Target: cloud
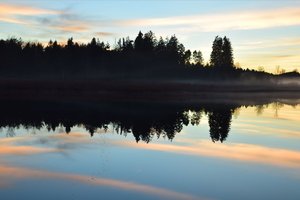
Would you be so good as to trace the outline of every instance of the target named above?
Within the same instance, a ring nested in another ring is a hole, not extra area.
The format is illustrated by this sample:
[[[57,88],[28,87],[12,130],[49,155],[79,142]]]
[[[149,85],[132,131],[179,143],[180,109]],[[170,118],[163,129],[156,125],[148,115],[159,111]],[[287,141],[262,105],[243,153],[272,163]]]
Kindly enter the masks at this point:
[[[51,153],[67,153],[66,151],[71,149],[80,148],[88,148],[87,144],[93,143],[92,139],[87,134],[72,132],[72,135],[62,134],[58,134],[50,135],[46,137],[32,137],[28,136],[8,138],[2,138],[0,141],[0,155],[11,155],[24,156],[36,154]],[[48,147],[40,147],[40,145],[46,146]]]
[[[95,32],[95,35],[100,37],[104,37],[116,35],[114,33],[110,32]]]
[[[236,11],[217,14],[204,14],[185,16],[179,16],[159,18],[153,18],[137,19],[120,21],[120,24],[126,26],[145,26],[149,27],[154,26],[174,26],[185,32],[213,32],[231,30],[240,30],[261,29],[277,27],[288,26],[300,25],[300,8],[284,8],[265,10],[258,10]]]
[[[62,12],[58,11],[46,9],[37,8],[28,6],[24,6],[8,4],[0,3],[0,21],[12,23],[23,24],[28,24],[27,20],[23,19],[22,20],[22,16],[29,16],[48,15],[56,15],[61,13]]]
[[[6,4],[0,3],[0,12],[1,14],[12,15],[35,15],[52,14],[58,14],[59,12],[60,11],[56,11],[47,9],[36,8],[28,6],[22,6],[18,5]]]
[[[262,135],[270,135],[283,138],[300,138],[300,134],[299,131],[295,130],[288,130],[284,128],[280,128],[276,127],[276,128],[257,125],[252,124],[243,124],[245,123],[249,123],[242,120],[239,120],[239,123],[238,123],[234,125],[241,133],[246,133],[244,132],[250,133]],[[291,122],[294,123],[300,123],[298,122]],[[260,120],[261,123],[261,121],[265,122],[262,120]]]
[[[235,45],[238,46],[234,49],[239,50],[247,51],[248,50],[253,51],[253,49],[257,50],[262,49],[266,49],[277,48],[281,50],[283,48],[286,50],[295,48],[299,48],[300,42],[300,38],[298,37],[291,37],[287,38],[285,37],[281,37],[283,38],[278,38],[266,40],[262,40],[254,41],[242,42]]]
[[[48,40],[51,37],[59,37],[63,35],[71,33],[76,35],[87,32],[96,32],[102,36],[109,36],[113,33],[105,32],[100,32],[99,29],[112,23],[104,20],[92,20],[80,14],[75,13],[68,9],[62,10],[54,10],[38,8],[30,6],[24,6],[9,4],[5,4],[1,3],[0,6],[0,21],[8,23],[18,24],[23,26],[27,29],[24,30],[35,30],[35,28],[40,35],[46,35]]]
[[[247,162],[252,162],[277,166],[283,167],[296,168],[300,168],[300,152],[285,149],[265,147],[257,145],[236,143],[236,144],[216,144],[209,141],[200,141],[188,140],[184,141],[192,145],[186,146],[163,144],[153,144],[155,143],[147,144],[138,144],[130,142],[124,142],[116,143],[117,145],[143,149],[175,153],[189,155],[204,156],[221,158]]]
[[[109,187],[117,189],[141,193],[149,195],[157,196],[163,199],[192,200],[199,200],[204,199],[187,194],[171,190],[148,185],[125,181],[113,179],[76,174],[53,172],[42,170],[38,170],[19,167],[12,166],[8,164],[4,164],[2,159],[0,166],[0,187],[5,188],[10,186],[14,181],[24,179],[57,179],[65,181],[70,181],[101,187]],[[70,148],[66,146],[74,145],[75,146],[93,142],[87,134],[75,132],[73,132],[69,135],[63,134],[57,134],[48,136],[47,138],[43,137],[37,139],[34,137],[4,138],[0,140],[0,155],[28,155],[41,153],[62,152]],[[56,146],[56,148],[52,148],[50,147],[46,148],[30,146],[14,146],[16,143],[43,144]]]
[[[26,155],[37,154],[44,153],[59,152],[60,150],[56,148],[44,148],[28,146],[6,146],[2,145],[0,146],[1,148],[0,155]]]
[[[269,39],[259,40],[249,37],[244,39],[249,41],[237,43],[235,45],[236,54],[239,59],[239,63],[246,63],[245,67],[249,67],[264,66],[266,70],[270,72],[274,72],[274,67],[279,65],[288,71],[291,71],[298,67],[299,70],[299,62],[300,58],[299,54],[296,53],[300,51],[300,37],[289,37],[283,36],[285,37],[281,37]]]
[[[0,142],[0,146],[1,152],[0,150],[0,155],[11,155],[24,156],[36,154],[50,153],[59,152],[63,152],[64,150],[63,148],[59,148],[55,147],[54,148],[50,147],[40,147],[29,145],[31,146],[26,145],[27,143],[32,144],[32,139],[34,138],[26,136],[28,137],[21,137],[5,138],[1,138]],[[41,144],[42,142],[38,143]]]
[[[7,184],[1,184],[4,177],[9,177],[10,181],[12,178],[17,179],[35,178],[46,179],[58,179],[62,180],[79,182],[85,184],[97,186],[103,186],[110,187],[123,190],[138,192],[156,196],[169,199],[184,200],[196,200],[196,199],[200,200],[205,198],[195,197],[191,195],[170,190],[147,185],[140,184],[132,182],[128,182],[119,180],[97,177],[92,177],[84,175],[73,174],[53,172],[16,167],[12,166],[2,165],[0,168],[0,174],[1,178],[0,185],[7,187]]]
[[[53,28],[60,31],[65,32],[84,32],[89,30],[89,27],[88,27],[84,25],[61,25],[59,26],[52,26],[52,28]]]
[[[275,55],[271,56],[275,59],[278,58],[280,59],[285,58],[289,58],[294,56],[296,55]]]
[[[26,24],[26,22],[21,20],[16,19],[10,16],[7,16],[0,14],[0,23],[1,21],[4,22],[10,23],[21,24]]]

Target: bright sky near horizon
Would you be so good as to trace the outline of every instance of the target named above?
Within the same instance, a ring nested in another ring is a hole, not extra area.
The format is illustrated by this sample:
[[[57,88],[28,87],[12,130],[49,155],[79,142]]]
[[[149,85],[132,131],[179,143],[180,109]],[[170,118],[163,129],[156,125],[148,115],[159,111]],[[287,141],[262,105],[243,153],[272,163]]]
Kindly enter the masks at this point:
[[[134,40],[139,30],[145,32],[152,30],[156,35],[165,37],[175,34],[188,50],[202,50],[206,62],[208,62],[212,43],[216,35],[229,37],[232,43],[235,60],[244,68],[256,69],[262,65],[266,71],[274,72],[277,65],[287,71],[300,70],[300,0],[234,0],[230,1],[212,0],[124,0],[17,0],[0,0],[0,38],[5,39],[9,37],[20,37],[24,40],[37,41],[46,43],[52,38],[64,43],[69,37],[74,37],[74,41],[87,42],[94,36],[113,45],[116,39],[128,36]]]

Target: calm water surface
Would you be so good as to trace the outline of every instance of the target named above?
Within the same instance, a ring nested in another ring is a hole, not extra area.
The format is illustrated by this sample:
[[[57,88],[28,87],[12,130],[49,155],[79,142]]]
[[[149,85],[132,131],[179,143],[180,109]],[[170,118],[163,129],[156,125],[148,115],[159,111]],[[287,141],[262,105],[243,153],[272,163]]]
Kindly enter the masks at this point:
[[[0,189],[1,199],[141,199],[261,199],[300,199],[300,105],[294,104],[273,103],[264,105],[248,106],[230,106],[224,105],[208,106],[197,109],[175,110],[175,112],[164,111],[152,115],[141,111],[136,118],[125,115],[131,111],[118,109],[115,113],[121,112],[126,113],[113,118],[114,114],[107,112],[88,116],[92,119],[101,118],[98,126],[92,126],[88,121],[80,123],[80,115],[85,116],[84,112],[74,113],[73,118],[78,119],[78,123],[70,118],[54,121],[47,118],[47,113],[42,117],[38,118],[31,117],[36,113],[16,113],[20,118],[14,117],[14,113],[3,113],[0,143]],[[26,121],[26,114],[30,115],[30,120]]]

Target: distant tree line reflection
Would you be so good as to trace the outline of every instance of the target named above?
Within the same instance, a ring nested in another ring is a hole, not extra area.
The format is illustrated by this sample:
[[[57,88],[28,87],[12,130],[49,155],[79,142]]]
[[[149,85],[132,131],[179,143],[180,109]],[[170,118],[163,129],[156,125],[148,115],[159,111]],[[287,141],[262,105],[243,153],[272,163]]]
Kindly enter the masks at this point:
[[[15,136],[15,129],[21,128],[38,130],[45,128],[49,131],[56,131],[63,127],[63,131],[67,133],[71,132],[73,127],[78,126],[84,127],[92,136],[100,129],[106,130],[111,126],[114,132],[122,135],[133,134],[137,142],[142,140],[148,143],[155,137],[164,137],[172,140],[176,134],[181,132],[184,126],[191,125],[199,125],[202,117],[207,114],[210,131],[210,136],[213,142],[218,141],[224,142],[229,134],[232,115],[235,109],[239,107],[238,105],[184,105],[172,104],[150,103],[97,103],[89,104],[71,103],[73,104],[55,103],[27,102],[1,102],[1,110],[6,114],[0,115],[0,126],[3,128],[8,127],[7,136]]]
[[[232,120],[232,116],[237,117],[240,109],[244,105],[235,103],[229,104],[206,104],[166,103],[138,103],[134,102],[112,103],[99,102],[89,103],[76,103],[64,102],[51,103],[36,101],[12,101],[6,102],[0,101],[0,108],[2,112],[0,116],[0,133],[6,133],[6,137],[13,137],[18,133],[17,129],[22,128],[28,129],[33,133],[38,130],[46,129],[49,131],[55,131],[69,133],[76,127],[82,127],[92,136],[100,130],[105,132],[109,129],[115,133],[126,136],[131,133],[137,142],[142,141],[149,143],[153,138],[163,137],[170,140],[174,139],[177,133],[180,133],[184,127],[189,125],[196,126],[201,125],[203,117],[207,117],[210,137],[213,142],[224,142],[227,138],[229,134]],[[264,108],[271,108],[274,112],[274,117],[278,117],[278,113],[284,104],[279,102],[258,104],[254,108],[257,115],[262,115]],[[296,106],[296,103],[291,106]]]

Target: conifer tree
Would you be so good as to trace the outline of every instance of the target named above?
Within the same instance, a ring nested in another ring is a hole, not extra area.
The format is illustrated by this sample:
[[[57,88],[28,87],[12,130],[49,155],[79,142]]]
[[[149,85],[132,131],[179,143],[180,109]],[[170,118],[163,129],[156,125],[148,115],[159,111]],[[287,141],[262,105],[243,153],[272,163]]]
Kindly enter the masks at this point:
[[[138,35],[135,40],[134,43],[134,49],[137,51],[141,51],[139,52],[143,51],[144,47],[144,43],[143,34],[140,30],[138,34]]]
[[[234,64],[233,57],[233,51],[232,49],[230,40],[225,36],[223,39],[222,54],[222,62],[223,68],[228,69],[232,69]]]
[[[198,51],[195,50],[192,55],[194,63],[196,64],[194,65],[198,65],[203,66],[203,56],[201,51],[200,50]]]
[[[222,64],[223,57],[222,55],[223,43],[223,39],[221,37],[217,36],[216,37],[213,43],[212,50],[210,57],[210,63],[213,67],[217,68],[221,68]]]

